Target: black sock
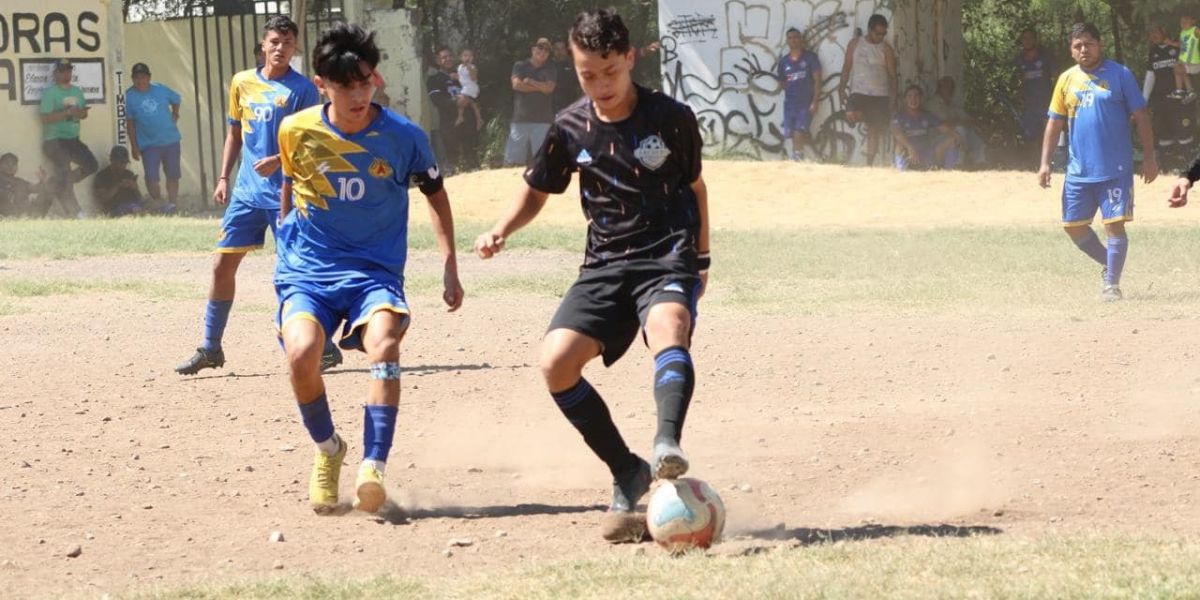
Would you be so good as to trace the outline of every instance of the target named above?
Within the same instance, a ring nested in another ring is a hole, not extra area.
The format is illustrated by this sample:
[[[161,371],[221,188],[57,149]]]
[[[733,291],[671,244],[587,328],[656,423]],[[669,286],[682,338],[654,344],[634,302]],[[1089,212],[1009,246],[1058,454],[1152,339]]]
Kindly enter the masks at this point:
[[[658,423],[655,440],[672,440],[678,443],[681,438],[683,426],[694,389],[695,379],[694,370],[690,355],[687,349],[681,346],[674,346],[661,351],[655,358],[656,364],[654,394],[657,407]]]
[[[615,477],[620,473],[624,473],[637,466],[637,458],[629,449],[618,430],[604,401],[586,379],[581,378],[579,382],[569,389],[551,394],[559,408],[571,423],[581,434],[587,444],[597,456],[605,462]]]

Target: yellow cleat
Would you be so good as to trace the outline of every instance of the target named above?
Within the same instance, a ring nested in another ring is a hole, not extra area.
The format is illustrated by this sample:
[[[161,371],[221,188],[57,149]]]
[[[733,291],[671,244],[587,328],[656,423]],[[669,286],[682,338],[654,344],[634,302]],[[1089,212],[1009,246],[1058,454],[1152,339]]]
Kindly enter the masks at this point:
[[[358,510],[370,513],[375,513],[381,508],[386,500],[386,492],[382,472],[370,465],[362,465],[358,472],[356,486],[356,499],[353,507]]]
[[[341,438],[335,434],[340,449],[333,455],[327,455],[319,450],[316,451],[310,480],[309,495],[310,503],[314,511],[318,514],[324,515],[333,514],[337,508],[340,470],[347,451],[347,446]]]

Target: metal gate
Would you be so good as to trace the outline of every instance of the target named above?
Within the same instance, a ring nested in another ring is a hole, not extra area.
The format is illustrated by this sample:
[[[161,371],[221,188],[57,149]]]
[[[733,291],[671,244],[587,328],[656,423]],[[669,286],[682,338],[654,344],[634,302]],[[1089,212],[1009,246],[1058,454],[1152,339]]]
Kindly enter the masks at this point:
[[[202,203],[208,207],[211,198],[209,194],[219,175],[227,124],[229,83],[234,73],[256,67],[254,49],[261,41],[261,29],[270,17],[277,14],[291,14],[294,7],[291,0],[189,0],[183,16],[189,23],[193,79],[193,96],[197,132],[196,139],[198,150]],[[298,55],[301,65],[307,64],[311,41],[331,25],[343,20],[344,11],[343,0],[307,0]]]

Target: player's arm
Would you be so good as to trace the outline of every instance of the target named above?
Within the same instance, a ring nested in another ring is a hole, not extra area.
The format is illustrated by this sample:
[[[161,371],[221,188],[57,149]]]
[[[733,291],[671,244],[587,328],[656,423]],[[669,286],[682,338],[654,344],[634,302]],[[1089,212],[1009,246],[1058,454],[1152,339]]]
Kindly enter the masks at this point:
[[[853,68],[853,53],[858,43],[860,43],[860,38],[855,37],[847,47],[844,59],[843,66],[838,89],[839,96],[844,103],[847,96],[847,88]]]
[[[1057,115],[1053,115],[1048,119],[1046,127],[1044,131],[1042,148],[1041,165],[1038,174],[1039,185],[1044,188],[1048,188],[1050,184],[1051,164],[1053,155],[1058,143],[1059,138],[1066,124],[1065,118]]]
[[[1173,187],[1172,194],[1167,201],[1172,208],[1177,208],[1185,206],[1188,200],[1188,193],[1196,181],[1200,179],[1200,155],[1196,156],[1188,170],[1179,177]]]
[[[1143,152],[1142,175],[1145,183],[1151,183],[1157,178],[1159,171],[1157,163],[1151,119],[1145,107],[1134,112],[1133,119],[1136,125]]]
[[[912,146],[899,122],[893,121],[891,125],[891,130],[895,144],[903,150],[908,157],[910,162],[915,164],[919,163],[919,155]]]
[[[701,280],[701,287],[700,293],[702,297],[707,288],[708,274],[711,262],[710,251],[708,197],[707,187],[701,175],[690,186],[695,195],[699,217],[699,228],[697,244],[697,252],[699,264],[699,273]]]
[[[212,197],[215,204],[222,205],[228,202],[230,185],[229,178],[243,145],[241,119],[240,90],[235,77],[230,86],[227,121],[229,126],[223,147],[221,167]]]
[[[1143,99],[1148,102],[1156,82],[1156,76],[1153,70],[1148,69],[1145,75],[1142,90]]]
[[[815,117],[823,86],[823,71],[820,67],[813,72],[814,82],[813,95],[810,104],[810,111]]]
[[[136,125],[133,119],[126,118],[126,124],[127,136],[129,140],[129,144],[131,153],[131,158],[136,161],[140,161],[140,148],[137,142],[136,129]]]
[[[456,257],[453,216],[447,192],[444,187],[440,187],[437,191],[426,195],[429,207],[432,225],[442,257],[444,273],[444,290],[443,299],[452,313],[462,305],[464,292],[459,279]]]
[[[506,214],[488,231],[477,238],[475,244],[475,251],[481,258],[486,259],[490,258],[502,250],[508,237],[531,222],[540,213],[550,194],[537,190],[525,182],[522,187],[517,197],[510,206]]]
[[[894,111],[898,95],[897,57],[895,51],[890,44],[886,44],[884,53],[885,57],[885,64],[888,75],[890,98],[891,106]]]

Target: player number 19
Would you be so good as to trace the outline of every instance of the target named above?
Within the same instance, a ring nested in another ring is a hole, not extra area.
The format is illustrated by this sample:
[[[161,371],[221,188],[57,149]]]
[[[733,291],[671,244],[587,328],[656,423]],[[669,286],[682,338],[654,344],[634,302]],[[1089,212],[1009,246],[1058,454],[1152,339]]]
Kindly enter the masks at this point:
[[[1108,202],[1111,204],[1119,204],[1121,201],[1123,193],[1123,188],[1112,188],[1107,190]]]
[[[360,178],[340,178],[339,183],[338,196],[339,200],[348,201],[356,201],[361,200],[365,193],[365,182]]]

